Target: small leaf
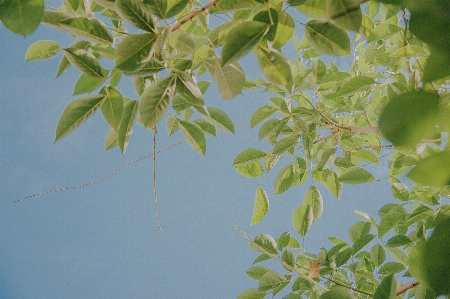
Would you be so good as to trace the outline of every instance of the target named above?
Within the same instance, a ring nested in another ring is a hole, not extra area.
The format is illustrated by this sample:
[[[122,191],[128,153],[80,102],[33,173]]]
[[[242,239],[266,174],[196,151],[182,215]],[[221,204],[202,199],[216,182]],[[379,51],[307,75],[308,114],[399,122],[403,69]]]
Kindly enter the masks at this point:
[[[196,124],[192,122],[184,121],[179,120],[179,124],[181,131],[182,129],[183,134],[188,142],[194,150],[203,155],[205,155],[206,151],[206,141],[204,133],[202,129]]]
[[[117,139],[117,134],[114,130],[110,129],[107,133],[105,137],[104,150],[109,150],[113,148],[118,146]]]
[[[289,271],[293,271],[295,267],[295,263],[296,259],[294,255],[291,251],[286,249],[283,253],[281,257],[282,266],[287,270]]]
[[[294,180],[294,176],[293,167],[292,165],[286,165],[279,171],[274,181],[274,190],[275,194],[279,194],[283,193],[289,189],[291,187]]]
[[[246,54],[258,43],[265,33],[269,27],[266,23],[254,21],[247,21],[234,26],[231,30],[225,37],[222,43],[222,66],[237,60]]]
[[[122,120],[118,132],[118,142],[121,152],[125,153],[133,130],[138,109],[138,100],[132,100],[125,103],[123,109]]]
[[[322,197],[319,191],[316,186],[312,185],[311,185],[306,192],[304,197],[303,202],[304,205],[308,205],[311,207],[313,214],[313,221],[316,222],[319,220],[322,214],[323,210],[323,202]]]
[[[230,117],[222,110],[218,108],[212,107],[208,107],[210,108],[207,108],[210,117],[213,122],[224,131],[234,134],[235,130],[234,129],[234,125]]]
[[[249,148],[237,155],[233,162],[233,166],[239,166],[249,164],[251,164],[267,156],[267,155],[264,151],[254,148]]]
[[[250,225],[253,225],[259,222],[265,217],[268,212],[269,208],[269,203],[267,195],[264,190],[261,186],[258,186],[255,196],[254,206],[252,218]]]
[[[115,56],[116,68],[117,68],[125,72],[134,72],[138,71],[144,67],[150,60],[154,43],[157,37],[154,33],[144,33],[142,34],[136,34],[130,35],[126,37],[119,43],[115,52]]]
[[[372,174],[365,169],[357,167],[347,169],[339,176],[338,180],[343,183],[352,184],[360,184],[369,182],[375,180],[375,179]]]
[[[197,84],[192,77],[184,72],[177,72],[177,90],[180,95],[189,103],[193,105],[199,106],[203,106],[204,104],[203,94]]]
[[[237,296],[237,299],[262,299],[266,296],[266,292],[262,292],[257,289],[249,289],[244,291]]]
[[[59,53],[61,49],[61,48],[58,43],[55,42],[50,40],[41,40],[43,41],[38,41],[34,43],[28,48],[25,59],[26,61],[33,60],[44,60],[52,57]]]
[[[408,237],[404,235],[396,235],[388,240],[386,244],[387,246],[394,247],[398,247],[407,245],[412,243],[411,239]]]
[[[385,262],[386,258],[386,254],[384,249],[383,248],[380,244],[375,244],[377,245],[374,245],[371,251],[371,258],[377,267],[381,265]]]
[[[257,125],[268,117],[275,113],[277,110],[275,107],[266,105],[258,108],[253,114],[250,120],[250,127],[252,128]]]
[[[104,95],[92,95],[79,98],[71,102],[64,110],[60,118],[56,129],[56,133],[55,142],[59,140],[67,135],[75,129],[85,121],[99,108],[103,101],[105,97]]]
[[[82,73],[80,77],[78,79],[76,83],[74,88],[73,95],[75,95],[93,92],[94,91],[98,88],[105,82],[107,78],[104,77],[100,78],[94,78],[84,73]]]
[[[174,86],[175,78],[172,76],[167,76],[160,79],[152,84],[147,88],[143,92],[139,101],[139,108],[140,116],[141,120],[146,128],[153,129],[160,120],[162,119],[166,112],[170,102],[173,96],[174,90]]]
[[[348,55],[350,54],[350,40],[347,33],[329,22],[325,22],[312,20],[307,23],[305,30],[305,34],[307,38],[313,47],[324,54],[337,55],[337,56]]]
[[[344,97],[353,95],[361,91],[367,90],[369,86],[375,83],[375,79],[365,76],[358,76],[351,78],[349,81],[345,82],[341,89],[339,91],[339,95]]]
[[[246,274],[251,278],[255,279],[256,280],[260,280],[263,275],[269,271],[270,271],[270,269],[262,266],[253,266],[246,270]]]
[[[43,16],[44,10],[44,0],[17,0],[13,1],[11,0],[7,0],[2,3],[0,11],[0,19],[4,26],[13,32],[20,35],[25,36],[33,32],[37,28],[40,23]]]
[[[406,269],[404,265],[400,263],[396,262],[389,262],[380,267],[379,272],[381,274],[386,275],[395,274],[403,271]]]
[[[273,289],[285,283],[285,282],[289,280],[284,276],[274,271],[268,271],[261,277],[260,282],[258,286],[258,290],[261,291],[268,291]]]
[[[297,144],[300,139],[300,134],[296,134],[294,135],[289,135],[278,141],[276,143],[273,150],[273,154],[276,155],[280,155],[287,151],[288,151]]]
[[[118,90],[114,87],[110,86],[105,86],[99,93],[105,95],[104,103],[101,105],[101,110],[106,120],[111,127],[117,133],[122,120],[123,108],[123,101],[122,96]]]
[[[261,48],[257,48],[256,52],[260,68],[265,77],[272,83],[278,85],[284,86],[288,88],[292,86],[293,82],[291,67],[285,56],[284,57],[281,53],[274,49],[267,51]]]
[[[76,67],[85,74],[90,76],[94,78],[105,78],[105,73],[98,60],[93,55],[82,49],[77,49],[67,48],[69,49],[64,49],[65,53],[65,57],[70,61],[70,63]]]
[[[309,229],[313,221],[314,216],[311,207],[308,205],[302,205],[297,208],[294,212],[292,218],[293,225],[297,232],[303,237],[305,236]]]
[[[261,234],[254,238],[254,240],[250,243],[250,247],[255,250],[263,253],[270,256],[274,256],[278,253],[276,241],[270,235],[266,234]]]
[[[59,24],[70,33],[75,35],[75,36],[87,39],[87,40],[101,44],[112,44],[113,40],[107,29],[106,25],[102,22],[96,19],[89,19],[81,17],[72,18],[60,20]]]
[[[330,291],[323,293],[320,297],[320,299],[352,299],[356,298],[352,295],[350,293],[348,288],[339,286],[335,286],[337,287],[333,287]]]
[[[115,3],[116,12],[120,17],[138,28],[148,31],[154,31],[154,26],[152,12],[147,5],[138,0],[116,0]]]
[[[396,297],[396,289],[397,283],[395,278],[393,274],[389,275],[383,279],[381,283],[376,290],[373,296],[373,299],[395,299]]]

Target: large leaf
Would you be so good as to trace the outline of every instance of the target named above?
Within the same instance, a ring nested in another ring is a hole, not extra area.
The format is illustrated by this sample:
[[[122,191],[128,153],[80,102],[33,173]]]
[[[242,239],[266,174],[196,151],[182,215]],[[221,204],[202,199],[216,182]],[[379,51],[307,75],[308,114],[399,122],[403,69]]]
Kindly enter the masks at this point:
[[[319,220],[322,214],[323,210],[323,201],[320,192],[315,185],[311,185],[306,192],[304,197],[303,202],[304,205],[308,205],[311,207],[313,214],[313,221],[315,222]]]
[[[350,54],[350,40],[347,33],[329,22],[325,22],[312,20],[307,23],[305,30],[305,34],[307,38],[313,47],[319,51],[325,54],[336,55],[341,56]]]
[[[44,10],[44,0],[6,0],[2,5],[0,11],[0,19],[4,26],[13,32],[21,35],[25,36],[33,32],[37,28],[40,23],[43,16]]]
[[[231,30],[225,37],[223,41],[222,52],[222,66],[237,60],[246,54],[258,43],[265,33],[269,27],[266,23],[255,21],[247,21],[234,26]]]
[[[85,121],[99,108],[105,98],[105,95],[92,95],[79,98],[71,102],[64,110],[58,122],[56,130],[55,142],[59,140],[67,135],[75,129]]]
[[[234,129],[234,125],[230,117],[222,110],[218,108],[212,107],[208,107],[210,108],[207,108],[209,115],[212,121],[223,130],[227,132],[232,133],[234,134],[235,130]]]
[[[145,89],[140,98],[139,102],[139,106],[140,118],[142,122],[146,128],[153,129],[160,120],[162,119],[166,112],[170,102],[173,96],[175,88],[175,77],[170,75],[169,76],[162,78],[155,82]]]
[[[138,109],[138,100],[132,100],[125,103],[123,109],[122,119],[117,135],[117,141],[120,149],[122,153],[125,153],[132,133]]]
[[[180,119],[179,124],[180,128],[184,135],[186,139],[193,149],[194,149],[199,153],[205,155],[206,151],[206,141],[204,133],[200,126],[193,122],[185,121],[181,121]]]
[[[277,246],[276,242],[273,238],[273,237],[267,234],[261,234],[254,238],[254,240],[249,244],[251,248],[255,250],[263,253],[273,257],[277,255]]]
[[[396,206],[391,209],[385,214],[381,217],[381,221],[378,230],[378,234],[379,238],[381,238],[388,232],[397,224],[399,220],[403,218],[406,213],[405,209],[401,206]]]
[[[184,72],[177,72],[177,82],[178,80],[177,89],[178,93],[189,103],[193,105],[199,106],[203,106],[204,102],[203,95],[200,89],[197,84],[191,76]]]
[[[446,185],[450,185],[450,151],[442,151],[427,157],[419,162],[416,167],[412,169],[408,175],[409,178],[420,184],[425,185],[437,187],[442,187]]]
[[[164,19],[166,15],[167,7],[167,0],[144,0],[144,3],[148,5],[148,6],[152,11],[152,13],[156,16],[161,19]]]
[[[102,22],[96,19],[89,19],[81,17],[72,18],[60,20],[59,24],[70,33],[78,37],[84,38],[90,41],[102,44],[112,44],[113,40],[107,29],[106,25]]]
[[[225,99],[230,99],[241,93],[244,86],[245,81],[245,77],[244,72],[240,65],[236,62],[227,64],[222,66],[218,58],[215,63],[214,73],[212,74],[213,78],[217,84],[219,89],[220,95]]]
[[[252,163],[247,164],[234,166],[237,172],[244,176],[251,178],[255,178],[260,176],[264,173],[264,169],[261,163],[262,162],[257,161]]]
[[[295,135],[290,135],[285,137],[278,141],[276,143],[273,150],[273,154],[276,155],[280,155],[289,150],[297,144],[300,139],[300,134],[293,134]]]
[[[85,74],[90,76],[94,78],[105,78],[105,73],[99,62],[95,56],[82,49],[77,49],[67,48],[69,49],[64,49],[65,53],[65,57],[69,60],[71,64],[75,66]]]
[[[101,105],[101,110],[103,114],[105,119],[114,131],[118,132],[122,119],[123,111],[123,99],[121,94],[115,87],[109,86],[105,86],[99,93],[105,95],[104,103]]]
[[[269,208],[269,203],[267,195],[263,188],[260,186],[258,186],[255,196],[253,213],[250,225],[253,225],[259,222],[267,215]]]
[[[250,148],[245,150],[237,155],[233,162],[233,166],[239,166],[249,164],[251,164],[258,161],[263,158],[267,155],[264,151],[254,148]]]
[[[41,40],[43,41],[38,41],[32,44],[28,49],[25,58],[26,61],[31,60],[44,60],[52,57],[59,53],[61,49],[61,48],[58,43],[55,42],[50,40]]]
[[[264,75],[271,83],[288,87],[288,88],[292,86],[293,82],[291,67],[285,56],[284,57],[281,53],[274,49],[267,51],[261,48],[257,48],[256,52],[258,59],[259,65],[261,70]]]
[[[276,33],[273,42],[273,47],[276,49],[280,50],[282,46],[286,44],[292,37],[294,33],[295,29],[295,23],[291,15],[287,12],[283,10],[278,12],[278,23],[276,29]]]
[[[375,180],[374,176],[368,171],[366,169],[357,167],[347,169],[339,176],[338,180],[343,183],[352,184],[360,184],[369,182]]]
[[[148,31],[154,31],[154,25],[153,21],[152,10],[145,4],[139,0],[115,0],[115,6],[117,14],[125,20],[138,28]]]
[[[125,72],[134,72],[138,71],[144,67],[149,61],[151,56],[154,43],[157,37],[154,33],[145,33],[141,34],[136,34],[130,35],[126,37],[119,43],[115,52],[115,56],[116,68],[117,68]]]
[[[435,129],[439,107],[439,97],[437,93],[428,91],[411,91],[397,96],[388,103],[380,116],[379,127],[384,136],[395,145],[402,146],[413,146],[422,139],[433,136]]]
[[[376,290],[373,296],[373,299],[395,299],[396,297],[396,284],[397,286],[396,280],[393,274],[386,276]]]
[[[166,0],[167,4],[167,8],[165,14],[165,18],[169,18],[174,16],[183,11],[183,9],[187,8],[190,0]]]
[[[305,236],[309,229],[313,221],[314,217],[313,212],[310,206],[305,204],[300,206],[294,211],[292,218],[293,225],[297,232],[303,237]]]
[[[327,0],[326,10],[329,16],[336,25],[342,29],[347,30],[352,30],[358,32],[361,25],[362,19],[362,14],[360,6],[360,1],[356,0]]]

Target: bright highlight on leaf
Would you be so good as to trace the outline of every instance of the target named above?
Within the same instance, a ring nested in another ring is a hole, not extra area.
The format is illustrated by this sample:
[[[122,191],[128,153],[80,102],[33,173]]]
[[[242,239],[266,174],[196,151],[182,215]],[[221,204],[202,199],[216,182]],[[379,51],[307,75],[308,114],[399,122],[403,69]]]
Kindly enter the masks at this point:
[[[269,208],[269,203],[267,195],[264,190],[261,186],[258,186],[255,196],[254,206],[252,219],[250,225],[253,225],[259,222],[265,217],[268,212]]]
[[[38,41],[32,44],[29,48],[26,54],[25,60],[27,61],[32,60],[44,60],[52,57],[59,53],[61,49],[61,48],[58,43],[55,42],[50,40],[41,40],[43,41]]]

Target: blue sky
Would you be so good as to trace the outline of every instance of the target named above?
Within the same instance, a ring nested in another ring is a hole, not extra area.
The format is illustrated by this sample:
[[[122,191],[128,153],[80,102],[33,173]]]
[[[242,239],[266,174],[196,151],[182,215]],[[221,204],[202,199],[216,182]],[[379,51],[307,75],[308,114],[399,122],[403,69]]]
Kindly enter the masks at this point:
[[[247,277],[245,272],[258,254],[250,249],[244,237],[231,228],[235,223],[252,236],[267,232],[275,237],[287,230],[300,239],[292,227],[291,216],[294,209],[302,203],[304,193],[310,185],[309,181],[278,196],[273,196],[272,175],[262,183],[270,198],[270,212],[260,224],[250,227],[254,196],[259,180],[241,177],[232,167],[232,161],[238,153],[249,147],[266,148],[266,143],[257,139],[257,129],[238,128],[235,135],[220,132],[217,138],[208,138],[207,156],[200,156],[185,143],[157,155],[157,179],[160,219],[165,235],[161,234],[156,226],[153,198],[152,161],[149,157],[99,183],[83,188],[53,193],[28,199],[15,204],[11,202],[31,194],[92,181],[152,151],[152,133],[136,125],[127,153],[123,156],[118,149],[103,151],[103,142],[108,126],[99,112],[66,138],[54,144],[54,134],[57,122],[65,106],[76,97],[71,96],[74,84],[81,73],[73,67],[55,80],[56,69],[62,53],[47,62],[24,62],[26,50],[35,40],[52,39],[67,47],[73,40],[60,32],[43,26],[26,38],[15,35],[0,25],[0,172],[0,299],[68,298],[234,298],[245,289],[257,286],[257,282]],[[364,186],[345,186],[341,201],[336,200],[325,188],[320,188],[324,199],[324,213],[302,242],[307,251],[317,252],[320,247],[331,248],[326,236],[335,236],[348,240],[347,229],[360,219],[351,211],[361,210],[376,216],[377,210],[392,198],[387,179]],[[268,96],[259,90],[247,92],[230,101],[222,100],[212,84],[206,96],[206,105],[219,107],[229,113],[235,124],[248,122],[254,110],[267,102]],[[157,141],[158,150],[183,139],[180,132],[168,139],[164,123],[160,123]],[[246,58],[242,64],[251,77],[260,74],[254,59]],[[121,92],[135,99],[131,79],[127,78],[121,82]],[[383,178],[383,168],[373,168],[376,178]]]

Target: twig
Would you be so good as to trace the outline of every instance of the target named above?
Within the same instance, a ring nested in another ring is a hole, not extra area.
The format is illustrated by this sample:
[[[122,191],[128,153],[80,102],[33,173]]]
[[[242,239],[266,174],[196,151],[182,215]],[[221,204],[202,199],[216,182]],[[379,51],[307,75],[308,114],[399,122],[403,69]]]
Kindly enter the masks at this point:
[[[163,235],[164,235],[159,219],[158,201],[157,196],[157,188],[156,169],[156,127],[155,130],[153,137],[153,156],[152,154],[153,167],[152,172],[153,170],[153,182],[154,194],[155,214],[155,218],[158,228]]]
[[[182,25],[191,20],[198,15],[202,13],[213,6],[215,6],[221,0],[211,0],[211,1],[207,3],[200,8],[193,11],[185,17],[180,20],[176,25],[172,27],[172,32],[180,28]]]
[[[402,287],[396,291],[396,294],[397,296],[402,294],[416,286],[419,285],[419,282],[416,280]]]

